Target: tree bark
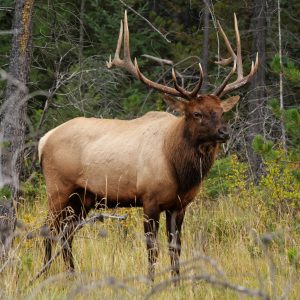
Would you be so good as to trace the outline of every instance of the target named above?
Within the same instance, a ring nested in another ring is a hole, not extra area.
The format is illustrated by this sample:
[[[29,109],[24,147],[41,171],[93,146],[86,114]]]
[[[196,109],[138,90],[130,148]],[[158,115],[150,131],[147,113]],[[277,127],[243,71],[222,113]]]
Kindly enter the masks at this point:
[[[4,76],[7,81],[6,85],[5,98],[2,104],[0,112],[0,140],[1,144],[0,151],[0,187],[2,192],[0,202],[0,258],[5,258],[11,246],[16,221],[15,210],[18,200],[20,188],[19,181],[22,168],[24,143],[26,124],[26,118],[28,94],[26,84],[27,84],[31,58],[32,44],[32,16],[34,0],[17,0],[15,4],[12,45],[9,66],[9,73]]]
[[[265,102],[266,93],[265,82],[266,60],[266,32],[267,27],[266,16],[266,1],[256,0],[253,3],[253,11],[251,23],[252,37],[252,52],[254,59],[257,52],[258,52],[260,64],[257,72],[250,84],[250,95],[248,101],[248,112],[247,119],[248,123],[247,142],[247,147],[248,159],[254,179],[258,179],[261,174],[261,158],[253,151],[252,142],[255,136],[259,134],[263,135]]]

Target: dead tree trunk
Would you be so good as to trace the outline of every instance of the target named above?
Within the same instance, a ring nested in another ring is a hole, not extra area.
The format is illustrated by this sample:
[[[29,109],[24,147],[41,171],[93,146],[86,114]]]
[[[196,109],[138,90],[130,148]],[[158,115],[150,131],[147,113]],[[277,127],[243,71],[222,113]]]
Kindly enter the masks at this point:
[[[13,34],[8,75],[3,70],[1,73],[2,77],[7,80],[6,85],[5,97],[0,110],[0,140],[1,144],[0,149],[0,186],[1,190],[0,209],[0,258],[5,258],[11,246],[15,224],[15,209],[17,205],[20,188],[19,181],[22,167],[23,157],[24,141],[26,126],[26,117],[28,94],[26,85],[27,83],[30,65],[32,44],[32,15],[34,0],[16,0],[15,5],[13,28]]]
[[[278,41],[279,47],[278,52],[280,64],[279,83],[279,88],[280,106],[280,110],[284,110],[283,88],[283,71],[282,52],[282,42],[281,23],[281,7],[280,0],[277,0],[277,5],[278,13],[277,11],[278,17]],[[281,117],[281,123],[280,121],[281,127],[281,140],[282,146],[285,152],[286,153],[287,153],[286,136],[285,128],[283,119]]]
[[[266,56],[266,30],[267,26],[266,21],[266,1],[256,0],[253,3],[253,11],[251,25],[253,43],[252,44],[252,52],[254,57],[258,51],[259,55],[260,65],[256,74],[250,84],[250,95],[247,101],[248,105],[248,113],[247,117],[248,121],[247,146],[248,159],[254,179],[258,179],[261,174],[261,157],[255,153],[252,148],[252,142],[255,136],[259,134],[263,134],[266,91],[265,82]]]

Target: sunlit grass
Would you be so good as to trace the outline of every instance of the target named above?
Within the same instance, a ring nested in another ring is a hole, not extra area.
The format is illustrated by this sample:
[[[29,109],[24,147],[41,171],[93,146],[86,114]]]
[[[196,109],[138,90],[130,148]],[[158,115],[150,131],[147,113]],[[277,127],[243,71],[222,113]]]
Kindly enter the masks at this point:
[[[147,259],[143,236],[142,209],[119,209],[118,214],[129,213],[128,219],[124,221],[108,220],[103,223],[87,225],[76,234],[73,247],[77,274],[73,276],[65,274],[65,266],[60,256],[54,261],[48,274],[29,284],[30,280],[38,273],[42,266],[44,252],[41,238],[37,236],[27,241],[25,232],[20,231],[15,241],[10,261],[1,274],[0,289],[4,298],[21,299],[61,299],[65,298],[84,299],[143,299],[153,286],[146,281]],[[274,231],[276,235],[266,235],[262,241],[258,238],[268,231],[257,206],[244,208],[237,205],[238,195],[234,197],[222,197],[217,201],[204,202],[199,200],[192,204],[188,209],[182,234],[183,238],[181,262],[186,262],[200,255],[202,257],[182,267],[183,275],[203,275],[213,276],[236,285],[241,285],[254,290],[260,290],[274,297],[288,293],[288,299],[297,299],[300,292],[299,275],[296,264],[291,263],[287,256],[290,249],[299,247],[299,233],[290,226],[291,220],[285,219],[279,220]],[[232,290],[219,287],[204,280],[187,280],[177,285],[167,285],[154,294],[153,298],[166,299],[239,299],[242,295]],[[47,211],[46,199],[42,198],[35,202],[21,205],[17,216],[27,224],[26,232],[37,229],[43,224]],[[162,214],[159,237],[160,253],[154,286],[170,279],[169,264],[170,264],[165,233],[164,214]],[[224,275],[217,274],[214,264],[216,262],[218,270]],[[59,244],[54,248],[54,253],[59,250]]]

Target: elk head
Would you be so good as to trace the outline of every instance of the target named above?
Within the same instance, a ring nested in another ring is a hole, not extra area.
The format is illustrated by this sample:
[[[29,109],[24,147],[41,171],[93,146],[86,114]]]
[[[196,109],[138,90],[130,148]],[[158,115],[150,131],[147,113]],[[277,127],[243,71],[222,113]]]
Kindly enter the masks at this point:
[[[218,29],[224,40],[230,57],[216,62],[218,64],[224,66],[233,63],[233,67],[222,83],[212,94],[202,95],[199,93],[204,77],[202,68],[199,62],[199,80],[191,92],[179,85],[176,76],[174,68],[172,70],[172,76],[174,87],[171,87],[152,81],[143,75],[139,69],[136,57],[133,64],[130,56],[128,23],[127,18],[127,13],[125,10],[124,21],[124,30],[122,20],[121,22],[119,36],[114,59],[107,62],[107,67],[117,66],[126,70],[139,80],[149,87],[155,89],[164,93],[164,101],[173,109],[179,111],[184,114],[186,123],[184,135],[197,144],[212,142],[225,142],[229,137],[228,129],[223,120],[223,113],[232,109],[239,100],[241,96],[233,96],[225,100],[221,101],[221,97],[230,92],[246,84],[253,76],[257,70],[258,66],[258,55],[257,53],[255,63],[252,62],[251,70],[248,75],[243,76],[243,66],[241,52],[241,44],[236,15],[234,13],[234,24],[236,37],[237,49],[235,54],[228,39],[219,22],[218,23]],[[122,44],[123,33],[124,31],[124,58],[120,59],[120,52]],[[230,79],[236,73],[238,78],[233,82],[229,83]]]

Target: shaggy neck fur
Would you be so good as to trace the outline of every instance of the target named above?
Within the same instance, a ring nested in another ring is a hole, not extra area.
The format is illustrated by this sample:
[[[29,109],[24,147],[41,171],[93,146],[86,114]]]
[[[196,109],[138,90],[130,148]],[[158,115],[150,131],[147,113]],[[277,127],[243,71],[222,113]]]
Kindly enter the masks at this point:
[[[182,195],[188,192],[192,189],[200,185],[200,184],[212,166],[219,150],[219,144],[213,143],[198,144],[187,135],[185,133],[186,127],[185,129],[186,123],[183,118],[180,118],[178,124],[173,132],[169,134],[165,144],[165,149],[168,160],[169,159],[173,172],[178,184],[178,189],[177,193]]]

